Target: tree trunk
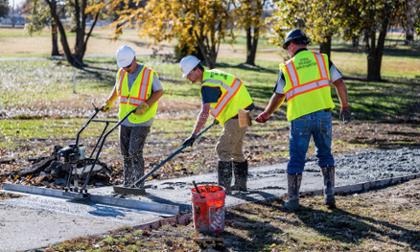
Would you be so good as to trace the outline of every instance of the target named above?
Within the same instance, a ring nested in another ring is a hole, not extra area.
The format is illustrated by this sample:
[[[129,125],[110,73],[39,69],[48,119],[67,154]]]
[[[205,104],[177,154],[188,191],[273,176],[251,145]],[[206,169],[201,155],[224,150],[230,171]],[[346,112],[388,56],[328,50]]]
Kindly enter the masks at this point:
[[[386,35],[390,20],[390,14],[388,10],[382,22],[381,27],[377,41],[376,45],[376,31],[372,31],[370,35],[371,44],[367,59],[368,61],[368,68],[367,81],[381,81],[381,66],[382,60],[385,41]]]
[[[406,25],[406,29],[405,27],[406,33],[405,44],[408,45],[412,44],[414,42],[415,24],[416,14],[416,10],[418,9],[416,5],[416,0],[407,0],[406,19],[407,20]]]
[[[257,27],[249,27],[246,29],[247,43],[247,53],[246,64],[253,65],[254,67],[255,63],[256,55],[259,37],[259,28]]]
[[[50,21],[51,23],[51,31],[52,47],[51,56],[59,56],[58,39],[58,30],[57,25],[54,19],[54,18]],[[55,0],[51,2],[51,3],[53,7],[54,11],[56,11],[57,5],[56,1]]]
[[[208,53],[204,55],[205,63],[208,68],[212,69],[216,67],[217,53],[210,51]]]
[[[50,9],[50,13],[54,20],[58,28],[60,35],[60,41],[67,61],[73,66],[78,68],[82,67],[78,62],[73,56],[70,49],[66,35],[66,33],[64,27],[59,18],[56,7],[56,0],[45,0],[48,5],[49,5]]]
[[[83,60],[86,50],[88,41],[97,22],[99,17],[100,12],[96,13],[93,24],[90,28],[88,33],[85,32],[86,26],[87,15],[86,12],[87,4],[87,0],[82,0],[79,4],[79,0],[75,0],[74,5],[74,13],[76,25],[76,40],[73,55],[69,46],[64,27],[59,18],[56,7],[56,0],[45,0],[49,6],[51,15],[52,16],[60,34],[60,39],[66,59],[72,66],[79,68],[84,68]]]
[[[54,20],[51,20],[51,29],[52,47],[51,56],[59,56],[58,39],[58,32],[57,25],[56,25]]]
[[[332,36],[327,36],[325,42],[320,43],[320,52],[326,54],[327,54],[328,58],[332,57],[331,56],[331,44]]]
[[[86,16],[85,12],[86,4],[86,0],[81,0],[81,5],[78,0],[75,0],[74,10],[75,16],[76,26],[75,28],[76,38],[74,49],[74,55],[73,55],[76,60],[80,62],[81,65],[83,65],[83,60],[85,49],[84,39],[85,35],[85,28]]]
[[[352,46],[353,50],[357,51],[359,47],[359,37],[357,36],[353,36],[352,39]]]

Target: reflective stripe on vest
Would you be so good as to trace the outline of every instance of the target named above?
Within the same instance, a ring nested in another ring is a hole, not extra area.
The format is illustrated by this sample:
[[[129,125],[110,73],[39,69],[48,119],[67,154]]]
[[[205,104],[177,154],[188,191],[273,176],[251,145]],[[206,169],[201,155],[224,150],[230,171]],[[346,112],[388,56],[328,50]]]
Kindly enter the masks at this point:
[[[225,107],[229,102],[235,95],[239,90],[241,86],[242,82],[238,79],[234,79],[230,87],[222,82],[223,81],[208,79],[210,80],[205,80],[202,82],[206,82],[223,85],[221,86],[227,90],[227,91],[220,100],[215,107],[216,108],[211,108],[210,110],[213,116],[216,117],[222,112]]]
[[[319,73],[320,73],[321,79],[328,79],[327,70],[328,72],[328,70],[325,63],[324,58],[321,54],[313,52],[312,52],[315,57],[316,62],[317,61]]]
[[[215,69],[211,70],[204,70],[203,76],[202,87],[212,87],[220,89],[221,93],[216,101],[210,103],[210,113],[220,124],[222,126],[230,119],[238,115],[238,111],[241,109],[244,109],[251,105],[253,101],[246,88],[242,81],[237,78],[231,74],[226,73]]]
[[[143,65],[143,67],[137,76],[132,84],[131,88],[129,88],[128,78],[128,74],[122,69],[120,69],[116,79],[117,83],[117,91],[120,103],[119,108],[118,116],[121,121],[126,115],[142,103],[147,101],[153,93],[152,84],[155,73],[153,70]],[[127,119],[130,123],[134,124],[138,124],[149,121],[156,115],[158,107],[158,103],[156,101],[145,113],[140,115],[134,114],[129,115]]]
[[[292,86],[298,86],[300,82],[299,79],[295,66],[292,60],[286,65],[286,69],[290,78],[290,80],[292,84]]]
[[[325,87],[330,85],[330,81],[328,80],[318,80],[306,84],[297,86],[293,88],[286,93],[286,98],[289,100],[293,98],[294,96],[305,93],[310,91],[315,90],[319,88]]]
[[[118,92],[119,96],[119,100],[121,104],[130,104],[136,106],[140,105],[142,101],[143,102],[147,100],[147,92],[149,85],[149,79],[151,70],[149,68],[145,68],[142,74],[141,82],[138,94],[138,96],[136,97],[123,96],[122,93],[122,89],[123,81],[127,73],[126,71],[122,70],[121,70],[123,74],[120,73],[120,80],[119,78],[120,83]],[[132,85],[134,86],[134,82]]]
[[[320,76],[320,78],[316,80],[307,83],[301,84],[293,61],[291,61],[285,65],[288,74],[293,87],[286,92],[286,96],[287,100],[289,100],[299,95],[310,91],[329,86],[330,85],[330,81],[328,77],[326,66],[324,59],[321,54],[315,53],[313,51],[313,54],[317,63],[318,69]]]

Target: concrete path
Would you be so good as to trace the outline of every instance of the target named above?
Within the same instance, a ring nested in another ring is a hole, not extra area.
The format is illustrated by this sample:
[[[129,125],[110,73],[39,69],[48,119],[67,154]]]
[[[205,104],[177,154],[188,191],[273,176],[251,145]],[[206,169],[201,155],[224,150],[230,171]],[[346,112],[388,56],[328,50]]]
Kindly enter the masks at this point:
[[[155,221],[163,217],[156,213],[92,204],[88,205],[55,198],[29,195],[14,199],[0,200],[0,251],[15,251],[43,247],[51,244],[81,236],[100,234],[126,226],[135,226]],[[389,177],[406,175],[420,172],[420,149],[404,149],[395,150],[376,150],[344,155],[336,158],[337,170],[336,182],[337,186],[346,185]],[[286,191],[286,162],[278,165],[259,167],[250,170],[248,186],[250,190],[247,194],[238,194],[226,197],[226,205],[231,206],[250,200],[261,200],[282,196]],[[148,183],[147,195],[140,197],[131,197],[145,201],[151,201],[181,206],[182,211],[190,210],[192,181],[199,183],[217,182],[216,173],[181,178],[159,181],[152,181]],[[322,185],[322,178],[315,161],[309,161],[306,166],[302,184],[302,191],[321,189]],[[90,190],[90,194],[97,194],[108,195],[112,193],[112,186]]]

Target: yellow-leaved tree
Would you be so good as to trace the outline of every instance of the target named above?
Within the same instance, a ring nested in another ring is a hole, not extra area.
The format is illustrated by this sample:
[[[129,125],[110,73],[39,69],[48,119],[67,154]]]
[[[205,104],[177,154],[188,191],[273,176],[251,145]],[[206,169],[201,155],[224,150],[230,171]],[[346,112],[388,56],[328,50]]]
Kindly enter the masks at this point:
[[[145,4],[141,1],[137,1],[135,7],[131,6],[124,0],[120,0],[115,6],[123,4],[122,10],[118,11],[119,18],[114,23],[117,34],[121,33],[125,27],[134,25],[139,28],[140,35],[145,35],[153,39],[157,43],[167,40],[177,39],[177,46],[178,50],[182,51],[181,56],[187,54],[196,54],[203,58],[204,62],[208,67],[213,68],[215,65],[221,42],[228,35],[230,35],[228,28],[231,23],[229,13],[230,1],[226,0],[149,0]]]
[[[284,37],[288,30],[295,28],[302,28],[311,39],[311,40],[320,44],[320,51],[330,56],[331,48],[331,39],[334,34],[338,32],[339,27],[338,18],[340,14],[339,10],[337,7],[339,1],[319,0],[309,0],[305,1],[295,0],[290,0],[286,1],[279,1],[276,3],[278,8],[270,19],[269,22],[273,24],[272,28],[277,35],[272,40],[275,44],[280,45],[282,44]]]
[[[305,1],[295,0],[277,1],[278,9],[271,21],[274,25],[274,30],[278,35],[274,42],[281,43],[285,33],[284,28],[289,29],[293,27],[304,28],[308,35],[316,42],[320,43],[321,52],[329,53],[331,49],[331,39],[332,35],[340,35],[347,40],[353,40],[362,37],[365,43],[365,49],[367,53],[367,79],[373,81],[381,81],[381,68],[386,36],[389,29],[392,25],[399,27],[404,27],[407,22],[407,0],[333,0],[329,1],[325,0],[309,0]],[[412,6],[418,11],[420,6]]]

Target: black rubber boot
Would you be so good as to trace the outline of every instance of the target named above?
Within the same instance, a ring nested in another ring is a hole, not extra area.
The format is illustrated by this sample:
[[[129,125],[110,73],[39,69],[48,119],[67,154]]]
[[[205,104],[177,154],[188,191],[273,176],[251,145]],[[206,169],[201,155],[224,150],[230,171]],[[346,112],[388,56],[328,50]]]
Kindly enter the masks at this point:
[[[331,208],[335,208],[336,207],[335,200],[334,192],[335,180],[335,167],[323,167],[325,168],[321,168],[322,176],[323,174],[324,184],[324,201],[327,206]]]
[[[232,169],[232,162],[223,161],[219,161],[218,164],[218,183],[219,185],[224,187],[225,189],[226,194],[230,194],[231,192]]]
[[[247,186],[248,166],[248,162],[246,161],[243,162],[233,162],[234,168],[234,173],[235,181],[233,187],[232,185],[232,190],[247,192]]]
[[[291,211],[295,211],[299,209],[299,191],[301,183],[302,178],[302,174],[289,174],[287,175],[288,185],[288,199],[285,203],[284,205],[287,210]]]

